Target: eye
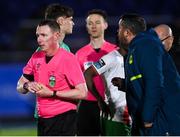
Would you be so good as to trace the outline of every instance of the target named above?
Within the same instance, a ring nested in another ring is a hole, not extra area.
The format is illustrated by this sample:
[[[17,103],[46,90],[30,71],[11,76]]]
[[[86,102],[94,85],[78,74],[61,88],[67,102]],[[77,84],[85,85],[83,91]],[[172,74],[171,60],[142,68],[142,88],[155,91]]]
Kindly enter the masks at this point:
[[[94,23],[91,22],[89,22],[88,25],[90,26]]]
[[[100,21],[96,21],[96,24],[101,24],[101,22]]]

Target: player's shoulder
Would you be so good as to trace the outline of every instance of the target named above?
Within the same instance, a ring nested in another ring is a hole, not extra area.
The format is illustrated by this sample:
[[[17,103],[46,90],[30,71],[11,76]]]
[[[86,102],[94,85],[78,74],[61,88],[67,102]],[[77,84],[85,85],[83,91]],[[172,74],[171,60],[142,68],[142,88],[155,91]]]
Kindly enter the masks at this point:
[[[116,47],[118,46],[113,43],[107,41],[106,40],[104,44],[107,46],[113,47],[114,48],[118,48]]]
[[[66,49],[60,48],[59,49],[59,53],[64,57],[71,57],[76,56],[71,52],[67,51]]]
[[[90,44],[88,44],[82,47],[78,50],[77,49],[76,55],[84,53],[87,53],[91,48]]]
[[[45,53],[43,51],[39,50],[40,51],[36,51],[32,54],[32,58],[35,58],[33,59],[43,57],[45,56]]]
[[[115,44],[105,41],[103,45],[102,49],[109,52],[114,50],[118,48],[117,47]]]
[[[119,55],[119,52],[115,49],[113,50],[107,54],[103,56],[110,57],[115,57]]]

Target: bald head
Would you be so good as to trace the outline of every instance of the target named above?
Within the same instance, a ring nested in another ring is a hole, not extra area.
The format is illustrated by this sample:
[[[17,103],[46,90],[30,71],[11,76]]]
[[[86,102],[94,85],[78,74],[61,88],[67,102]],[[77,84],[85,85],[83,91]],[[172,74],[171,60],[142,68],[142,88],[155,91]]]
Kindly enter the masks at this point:
[[[171,49],[173,41],[173,36],[171,28],[167,25],[165,24],[161,24],[157,26],[154,28],[154,29],[158,35],[164,46],[166,51],[169,51]]]

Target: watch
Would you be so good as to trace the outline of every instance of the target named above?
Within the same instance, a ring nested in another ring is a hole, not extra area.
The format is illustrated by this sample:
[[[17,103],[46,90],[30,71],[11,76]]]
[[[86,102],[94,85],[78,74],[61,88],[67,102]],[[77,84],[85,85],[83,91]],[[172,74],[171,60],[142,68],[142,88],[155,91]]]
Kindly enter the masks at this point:
[[[27,91],[28,91],[28,82],[25,82],[23,85],[23,89]]]
[[[55,91],[57,90],[53,91],[53,95],[50,97],[57,97],[57,91]]]

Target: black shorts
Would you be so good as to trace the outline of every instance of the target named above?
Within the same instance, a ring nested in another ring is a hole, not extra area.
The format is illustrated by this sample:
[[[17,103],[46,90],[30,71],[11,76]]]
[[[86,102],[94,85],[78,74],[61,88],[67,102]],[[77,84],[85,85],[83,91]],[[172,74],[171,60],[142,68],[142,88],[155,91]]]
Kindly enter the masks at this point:
[[[91,101],[81,100],[80,104],[79,105],[78,113],[77,124],[77,135],[80,136],[99,136],[100,134],[100,110],[98,104],[98,102],[96,101]]]
[[[51,118],[38,118],[38,136],[64,136],[66,135],[71,136],[75,136],[76,132],[76,121],[77,121],[76,117],[77,115],[76,110],[71,110],[69,111]]]

